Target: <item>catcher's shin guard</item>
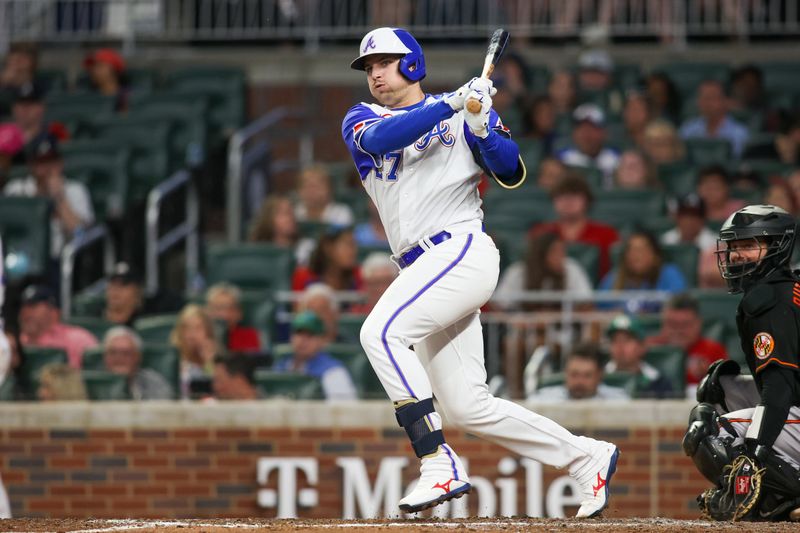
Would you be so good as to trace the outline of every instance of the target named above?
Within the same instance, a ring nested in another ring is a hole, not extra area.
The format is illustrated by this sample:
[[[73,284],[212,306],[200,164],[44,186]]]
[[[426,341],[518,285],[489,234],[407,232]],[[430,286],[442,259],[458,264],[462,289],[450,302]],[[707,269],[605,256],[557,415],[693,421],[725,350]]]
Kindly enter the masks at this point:
[[[712,404],[702,403],[694,407],[689,416],[689,426],[682,442],[683,450],[693,461],[700,472],[712,483],[719,485],[724,467],[729,464],[732,458],[729,446],[719,437],[718,416]]]

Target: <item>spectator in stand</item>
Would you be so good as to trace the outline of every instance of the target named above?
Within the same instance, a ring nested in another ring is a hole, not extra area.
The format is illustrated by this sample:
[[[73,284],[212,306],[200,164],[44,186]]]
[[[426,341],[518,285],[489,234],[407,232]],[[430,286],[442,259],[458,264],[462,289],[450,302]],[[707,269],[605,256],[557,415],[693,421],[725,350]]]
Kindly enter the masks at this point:
[[[164,377],[154,370],[146,368],[141,368],[142,354],[142,339],[135,331],[126,326],[115,326],[107,331],[103,340],[103,359],[105,368],[112,373],[127,376],[129,390],[132,400],[169,400],[175,397],[173,389]]]
[[[663,252],[654,236],[649,232],[638,230],[631,233],[627,238],[624,243],[619,264],[602,279],[598,287],[599,290],[654,290],[672,292],[681,292],[687,288],[687,283],[682,273],[674,264],[665,262]],[[627,304],[633,305],[634,301]]]
[[[329,286],[323,283],[316,283],[309,286],[304,290],[297,303],[296,312],[312,311],[322,320],[325,326],[325,337],[328,342],[359,342],[359,339],[350,339],[340,338],[338,330],[338,322],[340,315],[340,306],[333,289]]]
[[[583,52],[578,59],[578,71],[577,75],[578,97],[579,101],[585,98],[585,101],[596,101],[596,95],[602,95],[606,110],[616,114],[622,112],[623,100],[622,95],[613,85],[613,74],[614,66],[612,58],[607,51],[600,49],[591,49]]]
[[[348,205],[333,202],[333,190],[330,176],[326,168],[320,165],[305,168],[301,173],[299,178],[298,191],[299,202],[295,205],[295,215],[297,220],[301,222],[310,221],[339,226],[350,226],[354,220],[353,214]]]
[[[723,223],[732,213],[746,206],[746,201],[730,197],[730,177],[727,170],[722,165],[713,165],[701,169],[698,176],[697,193],[703,199],[706,209],[706,217],[708,221]]]
[[[685,140],[693,138],[703,138],[710,139],[715,138],[727,140],[731,145],[733,157],[737,159],[741,157],[749,136],[747,128],[732,118],[729,114],[729,106],[725,86],[717,80],[706,80],[700,84],[698,90],[697,105],[700,116],[687,121],[680,127],[680,135]]]
[[[622,114],[623,122],[628,143],[636,148],[643,149],[645,138],[645,131],[648,125],[651,121],[651,108],[646,96],[643,92],[632,91],[627,94]]]
[[[645,80],[646,92],[651,108],[651,117],[667,120],[675,126],[679,123],[681,117],[682,105],[680,94],[672,80],[665,74],[661,72],[656,72],[649,75]]]
[[[243,355],[232,355],[230,356],[217,356],[214,361],[213,383],[212,383],[214,398],[221,400],[249,401],[260,399],[261,395],[256,385],[255,378],[255,360]]]
[[[666,398],[675,396],[671,382],[654,367],[647,363],[644,359],[647,349],[644,339],[644,331],[638,320],[632,316],[621,314],[614,317],[607,331],[609,342],[610,360],[605,367],[606,374],[621,372],[628,373],[637,378],[636,397]]]
[[[88,226],[94,222],[94,213],[88,190],[82,183],[66,179],[63,173],[64,162],[58,147],[58,141],[53,135],[46,133],[31,141],[30,165],[31,175],[10,181],[3,190],[5,195],[31,197],[37,196],[49,198],[53,204],[50,235],[51,245],[51,256],[55,261],[59,258],[63,247],[72,237],[78,229]]]
[[[654,190],[660,188],[660,184],[655,175],[655,168],[651,161],[641,152],[637,150],[626,150],[620,157],[620,161],[614,175],[614,189],[645,189]]]
[[[67,354],[69,366],[75,369],[80,369],[84,350],[98,345],[97,339],[88,331],[83,328],[62,323],[60,313],[54,294],[46,285],[31,285],[24,290],[21,297],[21,306],[19,314],[20,340],[24,346],[63,348]]]
[[[366,258],[362,264],[361,269],[364,287],[363,291],[366,295],[366,299],[365,303],[353,306],[350,312],[364,314],[369,314],[385,291],[399,274],[399,269],[391,259],[390,254],[378,252],[373,252]]]
[[[8,179],[8,174],[17,155],[22,152],[25,143],[22,130],[15,123],[4,123],[0,125],[0,187],[4,187]]]
[[[694,397],[694,393],[699,382],[706,374],[709,365],[718,359],[727,359],[728,355],[724,345],[702,336],[702,329],[703,321],[701,317],[697,300],[687,293],[682,293],[673,296],[665,305],[662,314],[662,326],[660,331],[646,339],[646,345],[651,346],[670,345],[679,347],[686,353],[686,373],[687,393],[689,397]]]
[[[706,276],[720,277],[715,255],[717,235],[707,227],[705,205],[702,199],[695,193],[690,193],[670,203],[670,212],[676,227],[669,230],[661,236],[661,243],[665,245],[691,244],[697,247],[700,252],[698,264],[698,284],[703,287]]]
[[[582,266],[575,260],[566,256],[566,246],[564,240],[556,234],[548,232],[537,235],[529,240],[524,260],[513,263],[504,270],[500,278],[494,297],[500,307],[507,310],[518,309],[533,310],[542,308],[541,304],[519,304],[513,301],[520,293],[528,291],[563,291],[573,296],[590,296],[593,290],[592,283]]]
[[[569,70],[560,70],[553,73],[548,86],[548,95],[554,106],[557,115],[561,115],[570,116],[575,106],[576,96],[575,78]]]
[[[51,363],[43,367],[39,374],[39,387],[37,391],[37,397],[39,401],[83,401],[88,400],[87,391],[80,370],[60,363]]]
[[[648,124],[644,132],[644,140],[643,149],[646,155],[657,165],[668,164],[683,161],[685,157],[685,148],[681,139],[677,131],[673,125],[665,120],[659,119]]]
[[[606,146],[607,134],[605,113],[597,106],[593,104],[583,104],[576,108],[572,115],[574,126],[572,137],[574,146],[560,150],[557,155],[562,162],[569,166],[597,168],[601,171],[607,184],[611,182],[613,174],[619,162],[619,153],[613,148]]]
[[[26,84],[31,84],[35,81],[38,62],[38,52],[34,45],[18,43],[11,45],[0,72],[0,116],[4,116],[10,113],[11,106],[20,88]]]
[[[83,65],[88,74],[91,89],[99,94],[115,97],[115,111],[124,112],[128,110],[129,91],[125,61],[117,51],[109,48],[101,48],[92,52],[85,57]]]
[[[763,73],[759,67],[753,64],[749,64],[736,69],[731,76],[731,92],[730,105],[732,110],[742,111],[755,115],[752,125],[763,131],[773,132],[778,130],[780,119],[779,115],[769,106],[764,84]]]
[[[765,154],[751,154],[749,149],[746,154],[747,158],[777,159],[786,164],[797,166],[800,165],[800,116],[794,115],[780,130],[775,137],[773,150]]]
[[[381,221],[376,207],[373,201],[369,199],[368,206],[368,220],[364,222],[357,224],[354,229],[354,237],[359,247],[385,247],[388,251],[389,245],[385,230]]]
[[[308,267],[298,267],[293,274],[292,285],[292,290],[301,291],[311,284],[319,282],[325,283],[337,291],[360,290],[362,286],[361,274],[358,264],[358,250],[352,228],[348,227],[332,227],[320,236],[315,249],[311,256]]]
[[[798,207],[790,185],[784,179],[776,177],[771,180],[769,185],[764,194],[763,203],[780,207],[787,211],[787,212],[796,216],[798,215]]]
[[[792,192],[793,201],[795,205],[800,206],[800,170],[795,170],[789,174],[786,178],[786,182]]]
[[[224,353],[216,337],[213,321],[201,306],[194,304],[188,304],[182,310],[170,335],[170,344],[178,349],[180,361],[181,398],[188,398],[190,394],[190,385],[193,380],[202,380],[210,378],[213,372],[213,362],[216,355]]]
[[[26,83],[18,89],[12,108],[13,122],[22,130],[26,145],[24,151],[20,152],[14,160],[14,164],[24,164],[31,153],[35,153],[36,141],[46,134],[53,135],[59,142],[69,139],[69,133],[64,125],[58,122],[45,122],[46,105],[44,99],[44,91],[39,83]]]
[[[106,304],[103,313],[103,318],[112,323],[132,327],[134,322],[143,313],[143,291],[141,278],[128,263],[121,262],[116,264],[107,282],[105,294],[106,298]]]
[[[582,400],[600,401],[607,400],[625,400],[630,399],[629,393],[622,389],[606,385],[602,382],[604,375],[604,368],[601,355],[594,344],[587,343],[578,345],[572,349],[566,359],[564,374],[565,381],[563,385],[544,387],[538,390],[535,394],[528,396],[528,400],[547,403]]]
[[[523,121],[524,138],[535,139],[541,144],[543,150],[543,154],[548,155],[552,154],[555,141],[557,137],[556,122],[556,111],[552,99],[546,95],[540,95],[533,98],[524,108]]]
[[[279,195],[270,195],[264,200],[258,213],[251,222],[249,233],[249,241],[267,243],[294,249],[295,253],[295,260],[298,265],[306,265],[315,245],[314,240],[309,238],[300,238],[293,206],[288,197]]]
[[[556,216],[556,221],[538,224],[531,229],[530,236],[534,237],[544,233],[555,233],[567,243],[576,242],[594,245],[600,248],[599,275],[603,276],[609,271],[611,262],[609,252],[610,248],[619,238],[617,231],[611,226],[590,220],[588,215],[593,199],[591,190],[585,180],[580,176],[570,172],[564,179],[551,190],[550,194]]]
[[[567,167],[558,159],[554,157],[546,157],[540,161],[536,179],[536,185],[540,188],[548,192],[552,191],[553,188],[564,179],[567,174]]]
[[[357,392],[351,376],[344,364],[325,351],[325,347],[328,343],[325,334],[325,327],[321,319],[314,312],[306,311],[296,315],[291,324],[292,329],[291,342],[293,351],[292,356],[279,360],[274,367],[277,372],[292,372],[312,376],[320,380],[326,400],[357,400]]]
[[[229,352],[257,352],[261,350],[258,332],[255,328],[241,325],[243,314],[241,303],[241,292],[239,288],[229,283],[222,282],[214,285],[208,289],[205,296],[206,302],[206,311],[211,318],[225,324],[226,330],[226,347]]]

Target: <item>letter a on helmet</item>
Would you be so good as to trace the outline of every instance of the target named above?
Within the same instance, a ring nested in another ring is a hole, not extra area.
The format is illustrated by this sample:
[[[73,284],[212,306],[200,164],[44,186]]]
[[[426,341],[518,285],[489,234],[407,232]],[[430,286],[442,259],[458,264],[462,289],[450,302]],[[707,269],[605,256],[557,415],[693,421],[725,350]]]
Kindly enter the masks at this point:
[[[419,81],[426,76],[424,55],[421,47],[414,37],[406,30],[396,28],[382,27],[374,30],[365,35],[360,44],[359,55],[351,64],[351,68],[358,70],[365,70],[364,63],[368,56],[379,54],[389,54],[401,56],[399,67],[400,72],[408,79],[412,81]]]

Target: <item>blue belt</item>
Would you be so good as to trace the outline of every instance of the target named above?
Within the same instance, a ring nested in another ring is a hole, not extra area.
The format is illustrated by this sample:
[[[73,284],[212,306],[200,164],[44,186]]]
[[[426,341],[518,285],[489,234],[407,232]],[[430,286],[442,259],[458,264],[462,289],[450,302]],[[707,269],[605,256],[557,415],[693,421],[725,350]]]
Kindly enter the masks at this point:
[[[401,269],[409,266],[419,258],[419,257],[427,250],[418,244],[417,245],[405,252],[397,256],[396,260]],[[448,240],[453,236],[445,230],[430,237],[429,240],[433,245],[437,245]]]

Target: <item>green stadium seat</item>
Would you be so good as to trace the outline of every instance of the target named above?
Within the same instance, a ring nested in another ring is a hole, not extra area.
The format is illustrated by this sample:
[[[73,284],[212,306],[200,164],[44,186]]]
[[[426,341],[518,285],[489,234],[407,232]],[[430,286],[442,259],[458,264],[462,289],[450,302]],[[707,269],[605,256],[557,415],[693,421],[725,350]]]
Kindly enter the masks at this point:
[[[66,70],[58,69],[49,69],[37,68],[36,73],[36,80],[42,84],[45,88],[47,93],[53,95],[66,91],[68,86]]]
[[[98,370],[83,370],[82,375],[89,399],[93,401],[111,401],[130,400],[130,395],[126,376]]]
[[[252,320],[249,324],[258,330],[261,339],[265,346],[270,346],[272,339],[278,338],[280,334],[277,323],[276,318],[277,307],[274,301],[270,299],[264,299],[253,311]]]
[[[134,321],[134,328],[141,337],[143,341],[147,343],[168,344],[170,335],[175,326],[178,316],[177,314],[163,314],[159,315],[145,316]]]
[[[303,238],[308,238],[314,240],[316,240],[334,226],[324,222],[312,221],[297,221],[298,234]]]
[[[654,335],[659,332],[662,326],[662,319],[660,314],[641,314],[636,316],[644,332],[645,338]]]
[[[264,397],[270,398],[281,397],[296,400],[322,400],[324,396],[321,384],[316,378],[300,374],[280,373],[262,370],[257,370],[255,374],[255,380],[257,385]]]
[[[700,315],[704,320],[717,319],[723,321],[730,331],[736,331],[736,322],[735,320],[736,310],[741,299],[741,295],[732,295],[723,290],[696,289],[689,292],[698,301],[699,307]]]
[[[613,73],[614,83],[616,86],[625,91],[630,90],[637,90],[641,86],[642,80],[642,73],[640,65],[635,63],[630,64],[615,64]]]
[[[353,339],[353,342],[357,342],[360,338],[360,331],[367,316],[363,314],[347,313],[341,313],[337,322],[338,333],[342,338],[349,339]]]
[[[548,387],[559,386],[564,385],[565,381],[565,372],[553,372],[555,373],[548,374],[541,376],[537,383],[537,390],[539,390]]]
[[[141,367],[153,370],[161,375],[172,387],[173,391],[177,394],[180,390],[180,360],[178,352],[176,348],[167,344],[149,343],[143,344]]]
[[[643,220],[639,224],[641,228],[652,233],[658,237],[675,227],[675,223],[673,219],[668,216],[655,216],[651,218]]]
[[[205,98],[209,102],[208,121],[211,128],[211,139],[212,143],[222,142],[245,124],[245,89],[243,81],[239,79],[208,78],[206,79],[186,79],[176,82],[169,88],[169,92],[187,98]]]
[[[71,315],[67,323],[73,325],[81,327],[89,331],[101,342],[106,332],[117,324],[108,321],[103,318],[94,316],[83,316]]]
[[[264,291],[287,290],[291,289],[291,279],[294,267],[294,258],[292,249],[266,244],[244,244],[240,245],[218,245],[209,247],[206,256],[207,281],[209,285],[222,281],[232,283],[243,290],[257,290]]]
[[[57,121],[65,124],[73,137],[90,137],[94,131],[94,124],[97,120],[112,116],[114,112],[115,98],[111,96],[100,95],[95,93],[57,93],[47,96],[46,105],[46,120],[51,121]]]
[[[526,179],[526,182],[529,178],[534,183],[534,173],[544,155],[544,148],[540,140],[521,137],[516,139],[516,142],[519,148],[520,155],[529,173]]]
[[[76,293],[73,298],[72,303],[72,314],[81,317],[93,317],[98,318],[102,316],[106,301],[104,292],[95,290],[84,290]]]
[[[68,364],[68,357],[66,351],[60,348],[24,346],[24,360],[22,369],[22,373],[26,376],[26,381],[32,385],[31,390],[35,392],[38,387],[39,379],[39,375],[43,367],[49,364]]]
[[[665,73],[675,85],[681,94],[684,100],[692,99],[696,90],[702,81],[709,79],[717,80],[723,83],[727,83],[729,76],[729,64],[721,62],[687,62],[681,61],[660,66],[656,70]]]
[[[537,187],[524,187],[511,191],[498,188],[492,189],[485,194],[483,201],[484,220],[487,233],[492,234],[495,229],[502,231],[517,231],[524,233],[534,224],[555,218],[554,217],[552,202],[547,192]]]
[[[391,254],[391,250],[388,244],[384,246],[358,246],[358,259],[359,263],[363,262],[370,254],[375,253],[380,253]]]
[[[732,157],[732,148],[730,142],[724,139],[718,139],[695,137],[685,139],[685,144],[689,160],[697,167],[701,167],[716,164],[724,165],[731,161]]]
[[[799,64],[795,61],[777,61],[775,62],[765,62],[758,64],[764,75],[764,85],[767,92],[772,93],[780,92],[785,93],[796,93],[800,92],[800,70],[798,70]]]
[[[0,196],[0,233],[2,237],[5,256],[5,268],[4,275],[11,281],[19,280],[27,274],[34,275],[41,275],[45,273],[50,257],[50,220],[51,204],[49,199],[40,197],[20,197]]]
[[[737,167],[741,170],[749,170],[757,173],[761,179],[762,183],[767,183],[770,178],[777,177],[785,177],[794,167],[776,160],[764,159],[746,159]]]
[[[597,286],[599,279],[599,263],[600,251],[598,247],[593,245],[584,243],[573,242],[571,243],[566,243],[566,255],[578,262],[586,272],[593,286]]]
[[[544,65],[528,65],[529,84],[528,89],[531,94],[539,94],[546,93],[551,77],[550,69]]]
[[[133,100],[131,114],[145,120],[161,121],[168,120],[175,126],[170,136],[169,148],[171,160],[181,165],[185,164],[196,166],[205,161],[208,132],[208,122],[207,117],[208,103],[206,99],[197,97],[190,99],[183,95],[155,93]]]
[[[12,375],[8,375],[0,384],[0,402],[4,402],[13,401],[15,398],[15,379]]]
[[[102,346],[95,346],[97,347],[88,348],[84,351],[82,361],[81,367],[83,371],[106,371],[103,355],[104,351]]]
[[[680,197],[695,191],[697,184],[697,168],[693,165],[685,161],[670,163],[659,165],[657,169],[657,175],[665,190],[672,196]]]
[[[610,191],[596,191],[594,202],[590,214],[590,218],[609,224],[622,229],[638,225],[645,219],[664,214],[665,208],[664,194],[658,191],[646,190],[612,190]]]
[[[697,286],[697,279],[699,256],[699,249],[694,245],[690,243],[682,243],[671,245],[661,245],[664,253],[665,260],[674,264],[678,267],[686,280],[687,286],[692,287]]]
[[[131,92],[135,94],[147,94],[151,93],[156,89],[158,76],[155,70],[147,68],[128,68],[126,71],[127,85]],[[83,71],[78,77],[76,84],[77,88],[82,91],[86,91],[90,90],[90,83],[88,75]]]
[[[567,168],[571,171],[583,177],[589,185],[593,191],[602,190],[604,177],[603,173],[598,167],[590,167],[567,165]]]
[[[618,371],[620,372],[616,372],[606,373],[603,378],[603,383],[608,386],[619,388],[625,390],[631,398],[636,398],[636,391],[639,384],[639,378],[631,373]]]
[[[528,239],[526,235],[526,229],[506,229],[494,222],[490,234],[500,252],[500,262],[501,272],[511,264],[515,262],[524,260],[528,245]]]
[[[128,149],[111,141],[87,140],[72,141],[64,144],[61,149],[64,157],[64,173],[71,179],[83,183],[90,192],[96,218],[100,220],[108,218],[117,219],[123,216],[127,202],[129,182],[128,169],[131,154]]]
[[[675,397],[682,397],[686,386],[686,356],[682,349],[672,346],[655,346],[649,348],[645,356],[645,361],[659,370],[671,383]]]

